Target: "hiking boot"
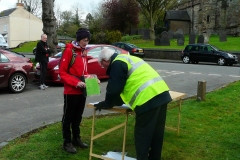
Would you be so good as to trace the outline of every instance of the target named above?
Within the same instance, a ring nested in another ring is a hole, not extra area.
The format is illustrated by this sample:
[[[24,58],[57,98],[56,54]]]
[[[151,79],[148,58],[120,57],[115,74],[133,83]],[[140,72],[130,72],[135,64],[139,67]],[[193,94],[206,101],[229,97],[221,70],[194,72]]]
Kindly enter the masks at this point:
[[[49,87],[50,86],[48,86],[44,84],[43,85],[43,86],[45,89]]]
[[[45,90],[45,87],[42,85],[41,84],[38,88],[41,90]]]
[[[80,147],[81,148],[88,148],[88,145],[82,142],[80,138],[76,138],[78,139],[73,139],[72,142],[73,145],[76,146]]]
[[[77,151],[73,146],[72,143],[66,143],[68,144],[63,144],[63,149],[67,152],[74,154],[78,152]]]

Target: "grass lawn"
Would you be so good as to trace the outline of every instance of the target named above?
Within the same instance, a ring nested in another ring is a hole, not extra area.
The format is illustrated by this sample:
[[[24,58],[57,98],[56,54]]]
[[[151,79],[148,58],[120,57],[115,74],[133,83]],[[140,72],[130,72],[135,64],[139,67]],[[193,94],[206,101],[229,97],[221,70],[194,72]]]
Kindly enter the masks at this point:
[[[226,51],[236,52],[240,52],[240,44],[239,46],[240,41],[240,37],[236,37],[228,36],[227,38],[227,42],[219,42],[219,36],[213,35],[209,37],[209,44],[216,46],[220,49]],[[170,41],[170,46],[154,46],[154,41],[138,39],[132,40],[127,41],[127,42],[132,43],[142,48],[149,48],[166,49],[170,49],[183,50],[188,43],[189,41],[189,37],[185,35],[185,41],[184,46],[179,46],[177,45],[177,41],[178,40],[174,39]]]
[[[17,52],[21,52],[32,53],[33,52],[33,48],[36,47],[38,41],[33,41],[24,43],[18,48],[12,49]]]
[[[213,35],[212,35],[209,40],[209,44],[216,46],[220,49],[226,51],[236,52],[240,52],[240,37],[236,37],[228,36],[227,38],[227,42],[219,42],[219,36]],[[183,50],[188,43],[189,41],[189,37],[187,36],[185,36],[185,45],[183,46],[178,46],[177,44],[177,40],[175,39],[171,40],[170,43],[172,45],[168,46],[156,46],[154,45],[154,41],[140,39],[130,40],[126,42],[132,43],[142,48],[149,48],[166,49],[170,49]],[[21,52],[32,53],[33,48],[36,46],[37,42],[38,41],[33,41],[35,42],[30,42],[24,43],[21,47],[14,49],[13,50],[17,52]],[[91,45],[91,40],[90,43]]]
[[[162,160],[239,160],[240,158],[240,101],[240,80],[213,92],[207,93],[206,97],[206,101],[197,101],[195,97],[184,100],[182,104],[181,119],[181,127],[180,134],[178,137],[175,132],[166,129],[165,133]],[[89,149],[78,149],[78,153],[74,155],[66,153],[61,147],[62,143],[61,124],[59,123],[49,125],[45,127],[24,135],[12,141],[0,150],[0,159],[3,160],[53,160],[51,159],[58,160],[68,159],[75,160],[85,160],[89,159]],[[94,148],[93,152],[99,154],[110,151],[121,151],[123,129],[119,129],[113,133],[104,136],[99,139],[94,141]],[[96,126],[96,133],[99,133],[115,125],[120,123],[124,120],[125,116],[121,114],[110,114],[105,116],[98,116],[95,126]],[[128,123],[126,150],[128,152],[127,156],[135,157],[134,140],[133,142],[134,115],[130,115]],[[89,118],[84,118],[81,125],[82,139],[90,145],[91,126],[92,120],[90,116]],[[167,126],[177,126],[177,109],[168,110],[167,117]],[[171,105],[175,105],[175,101],[169,104]]]

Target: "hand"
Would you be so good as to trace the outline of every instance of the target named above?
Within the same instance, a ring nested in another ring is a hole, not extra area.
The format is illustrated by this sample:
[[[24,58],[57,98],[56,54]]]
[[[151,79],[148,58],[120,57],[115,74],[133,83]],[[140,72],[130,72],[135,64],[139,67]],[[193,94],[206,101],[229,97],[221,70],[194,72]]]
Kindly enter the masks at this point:
[[[105,101],[101,101],[103,102],[100,102],[96,104],[93,105],[97,108],[94,109],[97,110],[102,111],[100,110],[105,108]]]
[[[86,84],[83,82],[78,82],[77,87],[84,88],[86,87]]]

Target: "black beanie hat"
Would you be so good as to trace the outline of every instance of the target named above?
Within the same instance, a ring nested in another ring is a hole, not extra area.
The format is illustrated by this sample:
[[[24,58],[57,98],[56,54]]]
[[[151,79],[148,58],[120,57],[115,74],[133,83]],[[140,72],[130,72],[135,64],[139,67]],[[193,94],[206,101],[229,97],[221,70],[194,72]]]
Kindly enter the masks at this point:
[[[76,41],[78,42],[83,39],[88,38],[90,41],[90,34],[89,30],[88,30],[85,28],[79,28],[77,32],[76,33]]]

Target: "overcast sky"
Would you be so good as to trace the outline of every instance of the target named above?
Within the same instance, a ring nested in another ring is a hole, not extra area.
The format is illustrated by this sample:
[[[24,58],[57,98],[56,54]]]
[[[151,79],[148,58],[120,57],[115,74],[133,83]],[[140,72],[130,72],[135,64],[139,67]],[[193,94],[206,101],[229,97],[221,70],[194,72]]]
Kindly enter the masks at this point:
[[[84,16],[85,15],[88,13],[92,13],[93,10],[98,6],[99,2],[103,2],[105,0],[55,0],[55,5],[60,5],[60,7],[61,11],[70,10],[71,10],[72,6],[77,5],[79,5],[84,12]],[[17,4],[18,0],[0,0],[0,12],[7,9],[16,7],[16,2]]]

